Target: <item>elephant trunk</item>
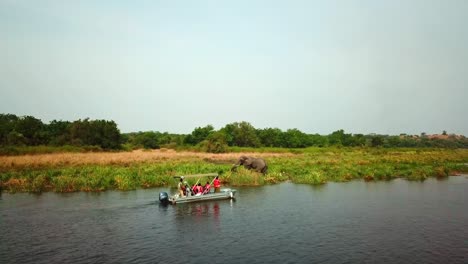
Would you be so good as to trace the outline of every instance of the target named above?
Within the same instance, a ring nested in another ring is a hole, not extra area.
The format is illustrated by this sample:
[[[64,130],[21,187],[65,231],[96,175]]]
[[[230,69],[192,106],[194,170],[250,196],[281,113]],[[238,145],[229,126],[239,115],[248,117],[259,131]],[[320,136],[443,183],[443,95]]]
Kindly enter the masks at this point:
[[[241,164],[242,166],[243,161],[242,163],[242,159],[240,159],[232,166],[231,171],[235,171],[233,172],[237,171],[237,166],[238,168]]]
[[[233,172],[237,171],[237,167],[240,166],[238,164],[234,164],[231,169],[232,173]]]

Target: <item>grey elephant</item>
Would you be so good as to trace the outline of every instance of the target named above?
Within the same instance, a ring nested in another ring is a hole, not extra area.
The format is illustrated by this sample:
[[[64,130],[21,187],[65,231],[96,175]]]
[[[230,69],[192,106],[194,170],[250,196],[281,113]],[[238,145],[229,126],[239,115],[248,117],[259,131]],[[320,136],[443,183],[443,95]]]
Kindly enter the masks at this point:
[[[266,174],[267,172],[268,167],[266,163],[263,159],[245,156],[241,156],[231,169],[231,171],[236,171],[238,167],[242,165],[247,169],[254,170],[261,173]]]

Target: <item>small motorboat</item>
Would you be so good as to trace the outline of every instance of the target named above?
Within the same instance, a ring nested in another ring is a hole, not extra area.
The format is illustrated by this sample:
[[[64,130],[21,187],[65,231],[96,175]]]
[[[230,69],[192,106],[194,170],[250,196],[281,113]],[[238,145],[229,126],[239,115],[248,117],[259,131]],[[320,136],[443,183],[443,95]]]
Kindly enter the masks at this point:
[[[179,176],[174,176],[173,178],[180,181],[181,178],[184,185],[189,187],[184,196],[180,194],[178,189],[176,194],[169,196],[167,192],[163,192],[159,193],[159,201],[164,204],[168,204],[169,203],[173,204],[188,203],[204,201],[220,200],[227,199],[235,199],[236,190],[228,188],[221,188],[220,191],[215,193],[214,190],[208,190],[203,193],[194,194],[191,192],[192,188],[185,180],[192,178],[192,179],[196,178],[197,180],[194,186],[197,185],[200,180],[204,178],[207,179],[211,179],[211,186],[215,178],[219,175],[216,173],[210,173],[208,174],[199,174]]]

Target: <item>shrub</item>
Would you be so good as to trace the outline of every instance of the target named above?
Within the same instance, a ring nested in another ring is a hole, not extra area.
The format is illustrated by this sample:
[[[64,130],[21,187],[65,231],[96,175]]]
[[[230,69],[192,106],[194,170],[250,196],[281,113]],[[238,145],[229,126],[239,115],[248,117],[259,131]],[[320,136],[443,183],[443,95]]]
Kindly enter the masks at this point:
[[[54,187],[56,192],[72,192],[81,190],[82,183],[80,179],[76,177],[68,176],[59,176],[52,179],[52,183]]]
[[[322,173],[318,171],[311,171],[311,172],[301,175],[297,175],[291,179],[295,183],[311,184],[315,185],[322,184],[326,183],[326,179]]]

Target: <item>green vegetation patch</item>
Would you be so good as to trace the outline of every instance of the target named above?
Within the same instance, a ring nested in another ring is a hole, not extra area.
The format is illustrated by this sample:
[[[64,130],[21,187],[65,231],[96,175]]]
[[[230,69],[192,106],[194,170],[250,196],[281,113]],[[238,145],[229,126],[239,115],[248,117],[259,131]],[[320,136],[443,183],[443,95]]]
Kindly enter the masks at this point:
[[[295,183],[319,185],[331,181],[340,182],[358,179],[369,181],[403,178],[410,180],[421,181],[431,177],[444,177],[468,172],[468,150],[430,149],[413,149],[325,148],[327,149],[311,148],[295,155],[281,155],[265,158],[268,164],[268,173],[264,175],[240,167],[235,173],[230,171],[231,165],[197,157],[183,158],[177,158],[161,162],[136,163],[131,165],[116,164],[112,165],[92,165],[72,166],[65,165],[59,168],[33,168],[13,169],[0,172],[0,183],[3,190],[10,192],[33,192],[54,191],[59,192],[121,190],[129,190],[162,186],[173,186],[177,183],[172,176],[206,173],[219,173],[223,185],[240,186],[258,186],[268,184],[272,184],[289,180]],[[197,180],[189,179],[189,184],[195,184]],[[202,179],[201,184],[206,183],[207,179]]]

